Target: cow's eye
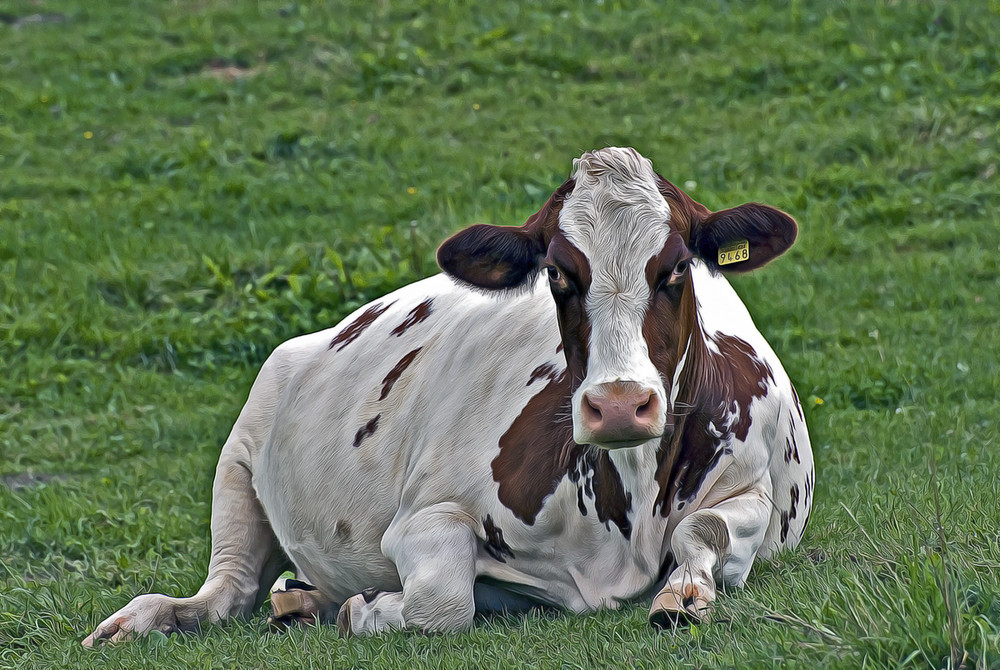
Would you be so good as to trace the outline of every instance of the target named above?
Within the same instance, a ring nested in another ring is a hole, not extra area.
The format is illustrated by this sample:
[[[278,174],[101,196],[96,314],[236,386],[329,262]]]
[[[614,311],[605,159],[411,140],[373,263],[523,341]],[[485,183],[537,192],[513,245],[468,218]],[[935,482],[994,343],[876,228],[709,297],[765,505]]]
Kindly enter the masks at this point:
[[[565,273],[558,268],[552,265],[547,265],[544,267],[550,285],[550,289],[555,293],[564,294],[574,291],[574,284]]]
[[[682,260],[676,264],[670,274],[663,276],[657,288],[658,292],[668,293],[672,295],[676,295],[686,276],[690,265],[690,260]]]
[[[682,260],[676,264],[671,276],[670,281],[671,284],[678,282],[683,279],[684,275],[686,274],[690,264],[688,260]]]

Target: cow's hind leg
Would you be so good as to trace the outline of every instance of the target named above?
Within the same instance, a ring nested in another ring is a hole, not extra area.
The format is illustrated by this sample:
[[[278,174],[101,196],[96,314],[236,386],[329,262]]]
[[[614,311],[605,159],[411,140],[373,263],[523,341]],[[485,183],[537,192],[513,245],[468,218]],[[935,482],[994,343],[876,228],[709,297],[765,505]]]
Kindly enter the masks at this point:
[[[205,623],[248,614],[267,593],[268,587],[288,564],[278,544],[252,488],[248,448],[242,443],[237,424],[221,455],[214,483],[211,525],[212,551],[207,579],[193,597],[175,598],[160,594],[149,594],[136,597],[123,608],[100,623],[82,643],[86,648],[102,641],[115,642],[154,631],[169,633],[197,630]]]
[[[653,600],[649,617],[651,624],[659,628],[667,628],[682,623],[689,623],[707,620],[716,595],[716,582],[731,586],[740,586],[744,583],[761,544],[770,518],[770,503],[765,491],[765,483],[744,493],[725,500],[709,508],[701,509],[691,514],[678,524],[671,538],[671,547],[677,566],[668,578],[665,586]]]
[[[475,613],[474,586],[476,574],[476,540],[473,518],[451,503],[442,503],[395,519],[381,541],[383,553],[395,563],[403,586],[403,593],[367,591],[350,598],[342,607],[337,620],[342,634],[374,634],[389,630],[408,628],[430,633],[459,631],[470,627]]]

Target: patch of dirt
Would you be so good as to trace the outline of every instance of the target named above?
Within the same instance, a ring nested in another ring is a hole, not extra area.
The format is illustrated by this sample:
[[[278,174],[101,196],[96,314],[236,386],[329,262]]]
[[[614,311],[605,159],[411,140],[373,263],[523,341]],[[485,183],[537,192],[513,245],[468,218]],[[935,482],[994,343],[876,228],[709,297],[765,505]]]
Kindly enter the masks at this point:
[[[252,77],[262,71],[264,64],[265,63],[261,62],[253,66],[245,66],[231,62],[225,59],[213,59],[208,61],[202,71],[203,73],[215,78],[231,81],[238,79]]]

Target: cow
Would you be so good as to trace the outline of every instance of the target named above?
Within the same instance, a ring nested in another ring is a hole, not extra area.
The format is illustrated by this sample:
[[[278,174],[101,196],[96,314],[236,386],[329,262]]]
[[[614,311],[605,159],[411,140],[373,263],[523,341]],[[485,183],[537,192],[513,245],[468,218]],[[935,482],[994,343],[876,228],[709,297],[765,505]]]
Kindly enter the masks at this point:
[[[650,622],[659,629],[709,619],[719,586],[743,586],[754,561],[798,545],[810,514],[814,484],[813,461],[802,407],[787,374],[722,273],[755,270],[790,248],[798,226],[788,214],[756,203],[712,212],[655,172],[650,161],[632,149],[606,148],[576,158],[570,178],[520,227],[478,224],[452,235],[437,251],[442,273],[399,289],[359,309],[334,328],[284,342],[264,363],[221,453],[215,477],[211,518],[212,551],[207,578],[195,596],[140,595],[100,624],[82,644],[120,640],[154,631],[171,633],[250,613],[282,570],[293,565],[297,580],[279,593],[295,595],[299,608],[285,608],[292,620],[335,619],[344,634],[373,634],[400,629],[445,633],[469,628],[476,612],[551,607],[582,613],[651,598]]]

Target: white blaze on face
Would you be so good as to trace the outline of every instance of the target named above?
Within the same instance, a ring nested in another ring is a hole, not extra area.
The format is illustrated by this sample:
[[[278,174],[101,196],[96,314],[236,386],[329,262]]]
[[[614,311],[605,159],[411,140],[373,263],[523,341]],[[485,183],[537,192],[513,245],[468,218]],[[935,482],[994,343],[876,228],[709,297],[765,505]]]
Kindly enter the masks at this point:
[[[658,189],[656,176],[649,161],[631,149],[610,148],[587,154],[574,161],[575,188],[560,212],[560,228],[566,238],[589,259],[592,282],[585,302],[591,329],[587,375],[573,396],[574,435],[580,442],[580,407],[583,394],[601,384],[618,381],[635,382],[657,394],[660,408],[666,408],[666,398],[660,375],[650,359],[642,328],[650,300],[651,290],[646,277],[646,265],[665,245],[669,232],[670,208]]]

